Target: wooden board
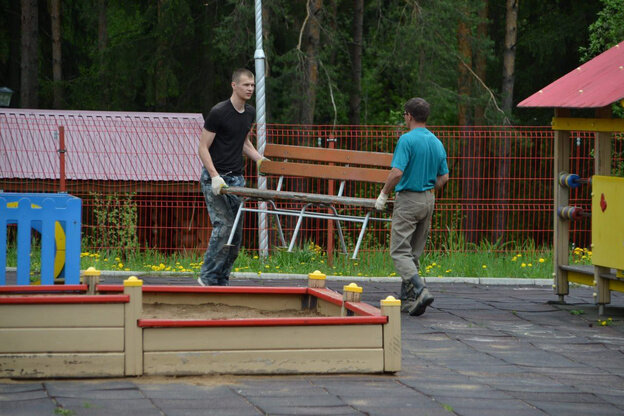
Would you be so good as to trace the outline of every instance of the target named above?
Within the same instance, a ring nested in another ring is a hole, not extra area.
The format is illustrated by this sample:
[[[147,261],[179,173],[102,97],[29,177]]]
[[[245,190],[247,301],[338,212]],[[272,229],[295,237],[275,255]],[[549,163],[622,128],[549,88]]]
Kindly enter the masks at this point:
[[[44,354],[0,354],[0,377],[15,378],[40,378],[63,377],[117,377],[124,376],[124,353],[76,353],[54,354],[46,353]]]
[[[222,304],[232,306],[240,306],[271,311],[297,309],[301,308],[303,295],[256,294],[250,295],[251,294],[233,293],[231,294],[219,293],[157,293],[143,292],[143,304],[153,303],[184,304],[195,305],[209,303]]]
[[[223,188],[221,192],[225,194],[231,194],[263,200],[278,200],[298,202],[341,206],[350,206],[372,210],[375,208],[376,199],[345,197],[330,195],[284,191],[266,190],[262,190],[254,188],[240,187]],[[392,206],[394,201],[390,200],[387,206]]]
[[[359,151],[340,149],[332,149],[315,147],[273,144],[266,144],[264,155],[270,158],[279,158],[291,160],[302,160],[355,165],[367,165],[390,169],[393,154],[389,153]]]
[[[124,321],[124,304],[54,304],[50,305],[42,304],[0,304],[0,328],[52,327],[123,327]]]
[[[331,349],[327,350],[309,349],[296,350],[286,349],[278,350],[220,351],[153,352],[144,354],[144,375],[200,375],[221,373],[228,374],[291,374],[314,373],[370,373],[383,371],[383,349]]]
[[[390,171],[389,169],[383,169],[359,167],[334,166],[323,164],[297,163],[293,162],[266,161],[262,163],[261,170],[263,173],[271,175],[315,178],[341,180],[361,181],[363,182],[384,183]]]
[[[0,353],[25,353],[48,352],[115,352],[124,350],[124,328],[118,328],[6,328],[0,329]]]
[[[153,328],[143,328],[143,351],[183,351],[206,350],[291,349],[304,348],[308,349],[323,348],[382,348],[382,325],[330,325],[326,326],[233,327]]]

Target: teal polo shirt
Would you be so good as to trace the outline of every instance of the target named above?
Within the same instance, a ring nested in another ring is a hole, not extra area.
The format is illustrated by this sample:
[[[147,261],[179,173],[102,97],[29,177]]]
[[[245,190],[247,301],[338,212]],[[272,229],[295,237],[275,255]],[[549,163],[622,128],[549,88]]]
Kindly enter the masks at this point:
[[[396,192],[406,191],[423,192],[434,188],[437,177],[449,173],[446,158],[446,152],[443,145],[439,139],[431,132],[426,128],[416,128],[404,134],[400,137],[395,150],[391,166],[402,171],[403,174],[395,189]]]

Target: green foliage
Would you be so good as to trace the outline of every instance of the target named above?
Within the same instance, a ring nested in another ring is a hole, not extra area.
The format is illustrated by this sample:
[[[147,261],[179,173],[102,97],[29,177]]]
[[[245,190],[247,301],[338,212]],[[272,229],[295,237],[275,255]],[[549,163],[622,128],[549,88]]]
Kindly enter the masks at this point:
[[[90,193],[89,195],[92,200],[95,223],[91,229],[91,233],[85,239],[85,243],[90,247],[101,247],[106,251],[119,251],[124,253],[123,257],[138,251],[139,247],[137,232],[137,205],[133,198],[136,193],[115,193],[103,195],[98,193]]]

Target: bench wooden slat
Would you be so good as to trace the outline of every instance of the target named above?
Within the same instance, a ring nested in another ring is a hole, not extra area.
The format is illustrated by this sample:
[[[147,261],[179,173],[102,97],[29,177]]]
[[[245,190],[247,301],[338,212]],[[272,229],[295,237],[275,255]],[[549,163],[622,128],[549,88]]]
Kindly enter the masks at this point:
[[[284,176],[295,176],[313,178],[341,180],[348,180],[378,183],[385,183],[389,172],[387,169],[364,168],[339,166],[332,166],[317,164],[296,163],[290,162],[282,162],[269,160],[262,163],[261,168],[261,172],[266,174]]]
[[[299,160],[356,165],[366,165],[389,169],[390,168],[393,155],[391,153],[371,152],[337,149],[332,149],[289,145],[267,144],[264,153],[267,158],[278,158],[289,159],[289,161]]]
[[[348,197],[320,194],[315,194],[285,191],[265,190],[260,190],[255,188],[239,187],[223,188],[221,192],[226,194],[230,194],[264,200],[281,200],[306,203],[353,206],[361,208],[374,209],[375,199]],[[394,201],[388,201],[390,206]]]

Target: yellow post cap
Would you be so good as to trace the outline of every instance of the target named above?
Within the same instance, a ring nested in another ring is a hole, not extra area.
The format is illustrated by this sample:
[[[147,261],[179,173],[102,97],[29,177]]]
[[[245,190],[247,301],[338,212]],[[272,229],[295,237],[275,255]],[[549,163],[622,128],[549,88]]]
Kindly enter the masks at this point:
[[[350,284],[343,287],[343,290],[347,292],[351,292],[362,293],[362,287],[360,287],[355,283],[350,283]]]
[[[327,276],[318,270],[316,270],[313,272],[308,274],[308,278],[310,279],[317,280],[325,280]]]
[[[127,287],[143,286],[143,281],[135,276],[130,276],[128,279],[124,280],[124,286]]]
[[[397,299],[390,295],[385,299],[381,300],[380,302],[382,306],[400,306],[401,304],[401,300],[399,299]]]
[[[91,266],[92,267],[88,267],[83,273],[84,276],[99,276],[101,275],[101,271],[97,270],[95,267]]]

